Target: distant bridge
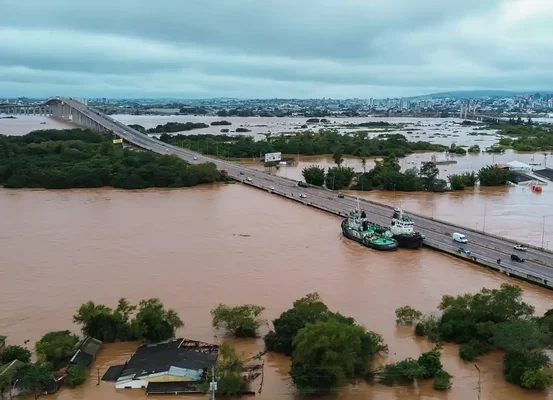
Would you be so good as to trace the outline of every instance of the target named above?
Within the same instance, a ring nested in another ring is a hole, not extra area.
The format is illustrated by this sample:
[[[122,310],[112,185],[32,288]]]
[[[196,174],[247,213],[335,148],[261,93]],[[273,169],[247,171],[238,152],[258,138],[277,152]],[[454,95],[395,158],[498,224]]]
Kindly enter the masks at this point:
[[[98,111],[70,98],[52,98],[41,107],[50,115],[70,121],[80,126],[103,132],[111,132],[126,142],[150,151],[161,154],[175,155],[192,164],[207,162],[212,162],[221,170],[226,170],[230,177],[249,185],[343,217],[358,204],[353,196],[338,197],[336,192],[322,188],[311,186],[307,188],[298,187],[296,181],[286,178],[271,175],[264,172],[213,157],[209,157],[185,149],[170,145],[131,128]],[[531,246],[525,254],[526,262],[518,263],[510,259],[515,241],[419,215],[411,214],[417,228],[426,236],[425,245],[435,249],[493,269],[510,276],[515,276],[553,289],[553,253],[544,248],[543,237],[541,247]],[[368,217],[372,222],[385,226],[391,223],[392,207],[374,202],[360,199],[361,206],[367,213]],[[470,256],[458,252],[459,244],[451,241],[452,232],[465,232],[470,240],[468,246],[472,252]],[[25,106],[16,106],[19,112],[29,114],[21,109]],[[36,110],[38,106],[30,106]],[[307,197],[300,197],[301,193]],[[501,263],[496,263],[499,258]]]

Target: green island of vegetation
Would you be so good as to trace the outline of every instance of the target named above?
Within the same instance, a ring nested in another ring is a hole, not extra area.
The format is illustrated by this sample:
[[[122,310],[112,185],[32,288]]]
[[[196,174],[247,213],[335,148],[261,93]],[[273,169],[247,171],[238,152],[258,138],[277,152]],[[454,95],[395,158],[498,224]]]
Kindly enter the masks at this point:
[[[286,154],[317,155],[334,153],[338,149],[344,154],[354,156],[386,156],[392,154],[401,157],[419,151],[447,151],[447,146],[422,141],[410,142],[402,134],[383,134],[371,139],[368,132],[360,131],[351,133],[341,134],[335,129],[322,129],[317,132],[308,131],[272,136],[267,135],[263,140],[255,140],[251,136],[211,135],[176,135],[162,134],[159,140],[178,146],[200,152],[204,154],[230,158],[261,157],[264,153],[279,152]]]
[[[493,350],[504,350],[503,373],[507,381],[525,388],[536,389],[543,389],[553,384],[553,378],[548,368],[550,361],[543,349],[553,341],[553,310],[548,310],[542,317],[534,316],[534,307],[522,301],[522,289],[514,285],[503,284],[499,289],[482,289],[479,293],[454,296],[444,295],[438,308],[441,312],[441,316],[425,315],[407,306],[395,311],[399,322],[403,321],[403,316],[408,315],[408,323],[417,322],[414,331],[417,336],[424,336],[435,343],[452,342],[459,344],[459,356],[466,361],[472,361]]]
[[[553,126],[544,124],[536,124],[529,118],[525,121],[519,118],[487,125],[485,129],[496,129],[500,135],[505,136],[500,139],[499,143],[486,150],[489,152],[502,152],[506,149],[511,148],[517,151],[524,152],[547,151],[553,150]]]
[[[126,189],[139,189],[151,187],[185,187],[226,180],[226,175],[219,171],[213,163],[190,165],[180,158],[170,155],[159,155],[138,149],[123,148],[112,143],[112,137],[108,134],[101,134],[90,130],[74,129],[48,130],[35,131],[23,136],[0,136],[0,184],[7,188],[41,188],[54,189],[77,188],[93,188],[107,186]]]

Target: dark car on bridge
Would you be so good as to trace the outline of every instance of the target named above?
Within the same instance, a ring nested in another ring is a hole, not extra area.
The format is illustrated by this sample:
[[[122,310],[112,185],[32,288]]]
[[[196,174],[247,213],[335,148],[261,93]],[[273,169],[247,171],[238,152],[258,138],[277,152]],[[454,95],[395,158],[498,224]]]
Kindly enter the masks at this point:
[[[512,254],[511,256],[511,260],[518,262],[524,262],[524,258],[521,256],[517,254]]]
[[[458,250],[459,253],[469,255],[471,254],[471,251],[468,249],[464,247],[460,247]]]

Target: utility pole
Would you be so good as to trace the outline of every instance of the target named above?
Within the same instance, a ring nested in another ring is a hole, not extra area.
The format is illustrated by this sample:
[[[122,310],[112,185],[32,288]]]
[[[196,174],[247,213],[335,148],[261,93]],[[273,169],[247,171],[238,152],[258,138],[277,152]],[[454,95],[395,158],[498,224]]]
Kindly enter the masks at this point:
[[[544,247],[544,242],[545,226],[545,216],[543,216],[542,234],[542,250]]]
[[[212,393],[211,399],[214,400],[215,400],[215,393],[217,389],[217,384],[215,380],[215,366],[213,366],[212,371],[212,380],[210,384],[210,389]]]
[[[484,216],[483,227],[483,232],[485,232],[486,220],[487,208],[487,204],[485,204]]]
[[[475,367],[478,371],[478,400],[482,399],[481,398],[481,379],[480,372],[481,372],[479,368],[475,363],[474,365]]]

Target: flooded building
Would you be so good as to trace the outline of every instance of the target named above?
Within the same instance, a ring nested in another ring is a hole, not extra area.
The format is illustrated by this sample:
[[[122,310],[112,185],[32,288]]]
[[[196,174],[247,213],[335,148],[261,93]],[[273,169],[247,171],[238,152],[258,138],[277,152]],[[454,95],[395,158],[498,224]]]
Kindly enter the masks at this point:
[[[182,339],[177,339],[158,343],[141,345],[136,352],[125,365],[110,367],[102,379],[114,381],[116,389],[141,388],[147,388],[148,392],[164,393],[189,392],[198,390],[196,383],[205,379],[210,369],[216,365],[219,347],[208,343]]]

